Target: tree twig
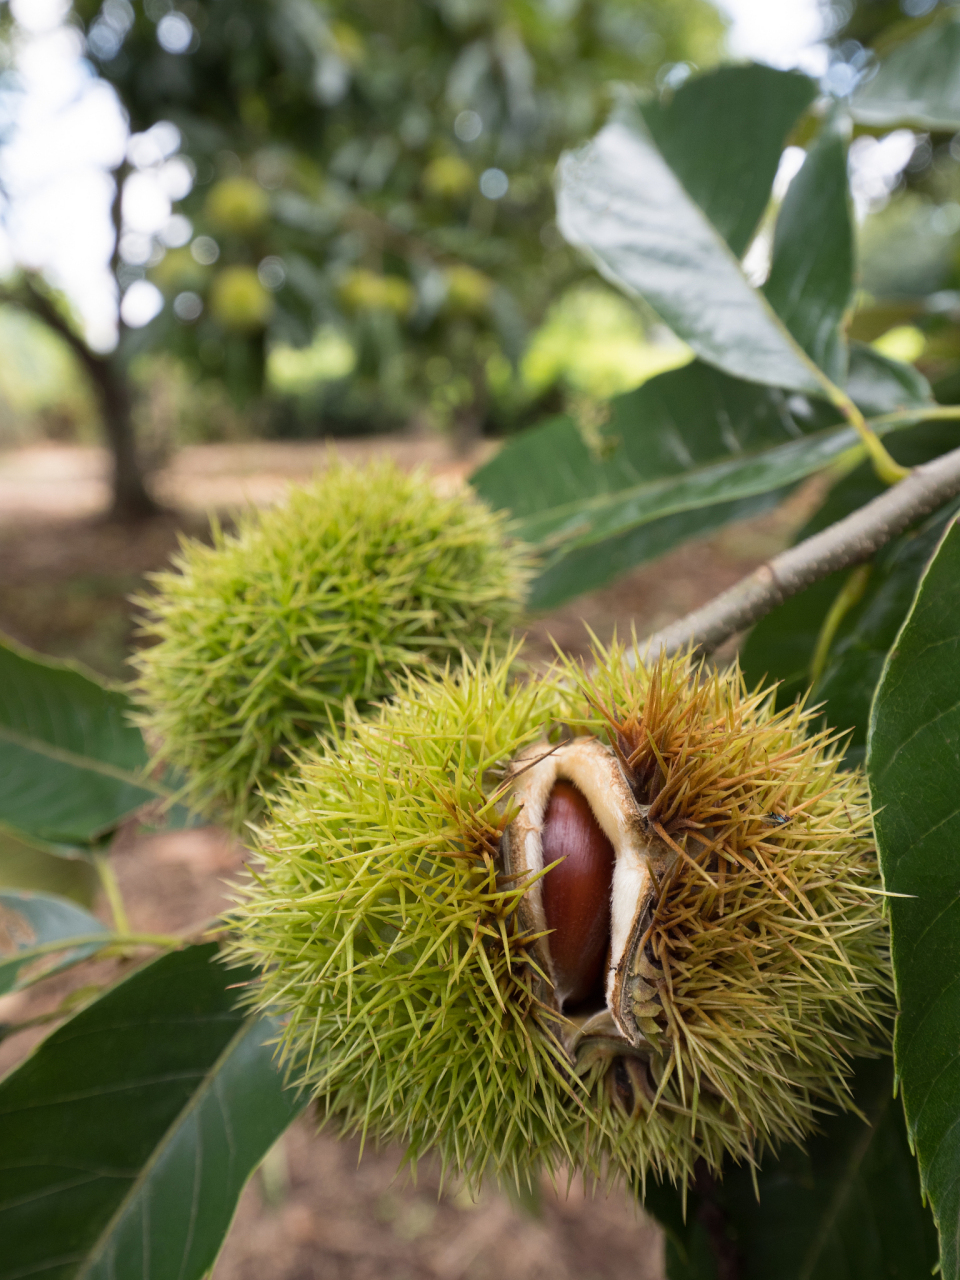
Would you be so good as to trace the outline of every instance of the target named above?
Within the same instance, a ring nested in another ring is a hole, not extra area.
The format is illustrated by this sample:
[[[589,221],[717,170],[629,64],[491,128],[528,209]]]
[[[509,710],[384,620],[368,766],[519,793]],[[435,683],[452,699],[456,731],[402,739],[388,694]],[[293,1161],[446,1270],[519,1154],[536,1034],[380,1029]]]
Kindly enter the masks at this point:
[[[956,449],[916,468],[904,479],[854,513],[766,562],[729,590],[645,640],[642,646],[655,656],[661,648],[669,655],[692,645],[701,652],[711,652],[730,637],[752,625],[786,599],[834,571],[867,561],[876,551],[916,521],[960,493],[960,449]]]

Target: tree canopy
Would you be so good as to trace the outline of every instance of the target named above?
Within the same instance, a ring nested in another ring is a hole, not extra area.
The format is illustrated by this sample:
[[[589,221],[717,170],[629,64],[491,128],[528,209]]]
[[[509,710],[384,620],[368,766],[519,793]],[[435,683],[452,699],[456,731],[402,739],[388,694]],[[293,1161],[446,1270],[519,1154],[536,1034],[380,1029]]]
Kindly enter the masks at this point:
[[[239,398],[259,392],[269,345],[309,348],[314,368],[327,378],[326,410],[334,419],[401,420],[424,404],[438,423],[475,430],[489,412],[490,384],[504,388],[531,326],[584,267],[555,231],[552,172],[561,150],[587,137],[609,111],[613,83],[650,84],[664,65],[679,77],[716,59],[723,22],[706,0],[653,0],[640,8],[629,0],[405,0],[385,6],[362,0],[192,0],[188,3],[75,0],[91,62],[116,90],[135,134],[130,169],[163,171],[185,217],[163,239],[121,238],[121,283],[145,275],[162,290],[166,304],[150,325],[124,337],[130,349],[169,347],[201,374],[223,378]],[[186,160],[192,189],[177,169]]]

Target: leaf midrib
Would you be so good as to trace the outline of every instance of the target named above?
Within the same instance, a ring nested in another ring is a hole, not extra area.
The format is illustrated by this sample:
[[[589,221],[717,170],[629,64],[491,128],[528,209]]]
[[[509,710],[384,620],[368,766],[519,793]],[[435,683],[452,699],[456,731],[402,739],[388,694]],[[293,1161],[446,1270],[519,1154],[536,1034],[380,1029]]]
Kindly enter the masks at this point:
[[[541,523],[554,523],[566,517],[578,517],[587,522],[592,512],[603,512],[619,503],[667,492],[675,486],[704,479],[721,479],[728,473],[736,475],[752,466],[796,454],[801,462],[807,450],[816,455],[817,447],[839,442],[846,435],[850,441],[849,454],[863,449],[856,430],[841,423],[823,430],[732,457],[723,458],[649,481],[614,489],[608,489],[589,498],[572,499],[515,518],[515,526],[519,531]],[[868,424],[877,436],[883,436],[915,421],[922,421],[927,415],[928,407],[918,406],[913,410],[902,410],[868,420]],[[738,488],[734,496],[750,496],[780,485],[780,480],[771,485],[755,480]],[[677,502],[657,512],[657,516],[694,508],[702,504],[694,500]],[[545,535],[564,541],[575,537],[577,530],[573,529]],[[806,473],[839,461],[836,456],[826,461],[813,463]]]
[[[119,781],[159,796],[167,797],[173,794],[166,788],[150,779],[143,774],[124,769],[105,761],[82,755],[44,740],[30,737],[6,726],[0,724],[0,742],[7,742],[33,752],[48,759]]]
[[[754,463],[763,463],[782,454],[788,459],[793,452],[802,456],[809,449],[812,454],[816,452],[815,446],[828,444],[849,436],[851,454],[860,447],[856,432],[851,427],[839,426],[751,454],[726,459],[642,484],[605,492],[588,499],[574,500],[516,519],[516,527],[521,531],[539,523],[556,523],[566,516],[579,517],[584,523],[594,511],[601,513],[618,504],[661,493],[669,493],[671,488],[704,478],[722,479],[726,473],[736,474],[747,469]],[[737,488],[735,496],[749,496],[780,486],[782,479],[770,484],[757,478]],[[679,500],[657,511],[658,516],[697,507],[702,504],[692,498],[685,501]],[[577,537],[575,528],[567,531],[555,531],[552,536],[565,541]],[[810,470],[827,463],[814,462]]]
[[[190,1114],[198,1109],[201,1101],[213,1087],[222,1063],[226,1061],[249,1029],[259,1019],[249,1016],[238,1024],[237,1030],[204,1074],[196,1076],[199,1083],[188,1101],[170,1123],[137,1176],[132,1182],[97,1239],[87,1252],[83,1266],[77,1273],[76,1280],[83,1280],[101,1259],[126,1211],[144,1186]],[[192,1191],[195,1198],[196,1185]]]

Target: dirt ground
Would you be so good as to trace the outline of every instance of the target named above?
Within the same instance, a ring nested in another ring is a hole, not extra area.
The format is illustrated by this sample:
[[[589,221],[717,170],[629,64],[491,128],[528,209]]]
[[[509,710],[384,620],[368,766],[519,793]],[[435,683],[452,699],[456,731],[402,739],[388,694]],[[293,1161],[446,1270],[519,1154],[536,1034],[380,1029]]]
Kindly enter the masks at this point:
[[[659,1280],[663,1273],[661,1236],[624,1193],[590,1197],[577,1182],[568,1196],[544,1185],[539,1216],[516,1207],[490,1186],[474,1202],[456,1185],[439,1190],[438,1170],[422,1164],[417,1186],[397,1174],[399,1150],[359,1153],[358,1143],[315,1134],[310,1118],[302,1118],[283,1138],[248,1186],[213,1280],[391,1280],[567,1280]],[[165,565],[181,530],[202,537],[210,509],[228,513],[245,502],[274,502],[289,481],[308,478],[326,460],[327,447],[313,444],[202,446],[182,452],[155,486],[172,513],[123,530],[98,519],[106,499],[105,458],[98,450],[48,445],[0,456],[0,631],[46,653],[79,658],[104,674],[122,679],[135,628],[128,596],[143,587],[145,573]],[[809,493],[771,516],[732,527],[715,537],[688,546],[546,617],[529,620],[528,642],[533,654],[550,656],[550,635],[570,653],[586,650],[585,620],[603,640],[634,625],[642,636],[714,595],[783,547],[810,507]],[[228,881],[241,871],[245,851],[221,832],[209,830],[149,835],[128,831],[119,842],[113,861],[134,929],[146,932],[199,930],[224,907]],[[384,450],[405,466],[425,464],[443,487],[457,486],[480,458],[453,458],[440,440],[392,437],[343,443],[338,451],[354,459]],[[0,1001],[0,1023],[15,1024],[54,1011],[79,984],[85,992],[113,978],[115,969],[102,964]],[[90,901],[105,920],[109,910],[82,868],[50,858],[48,887]],[[30,1028],[0,1041],[0,1073],[11,1067],[50,1027]],[[24,852],[0,848],[0,879],[13,884],[24,871]]]
[[[266,504],[279,499],[288,483],[307,480],[324,466],[332,446],[346,460],[358,461],[383,452],[405,467],[426,466],[441,490],[455,489],[491,451],[487,443],[467,457],[454,456],[440,437],[383,436],[335,443],[258,443],[185,448],[155,480],[155,490],[169,512],[132,527],[118,527],[99,518],[108,500],[107,459],[100,450],[78,446],[40,445],[0,455],[0,631],[53,656],[76,657],[103,674],[119,679],[128,674],[124,659],[134,641],[134,614],[128,598],[144,586],[144,574],[166,565],[181,533],[203,537],[211,511],[227,516],[246,503]],[[634,624],[640,635],[659,628],[726,588],[784,546],[811,506],[809,488],[771,515],[733,525],[711,538],[687,544],[652,564],[641,566],[611,586],[582,597],[545,616],[529,619],[527,630],[529,656],[551,657],[551,637],[568,653],[587,651],[586,620],[603,641],[616,629],[624,636]]]

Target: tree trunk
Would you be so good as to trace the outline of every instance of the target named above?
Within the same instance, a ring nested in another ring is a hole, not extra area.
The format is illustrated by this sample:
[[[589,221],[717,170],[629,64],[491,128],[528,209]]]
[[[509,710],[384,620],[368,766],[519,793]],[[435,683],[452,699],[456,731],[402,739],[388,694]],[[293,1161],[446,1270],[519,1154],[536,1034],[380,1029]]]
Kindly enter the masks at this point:
[[[124,372],[108,357],[94,357],[86,362],[97,393],[107,440],[112,456],[112,497],[110,518],[120,521],[134,521],[156,514],[159,508],[147,490],[137,450],[132,418],[132,401]]]
[[[98,400],[108,445],[112,455],[112,498],[109,517],[119,521],[134,521],[156,514],[160,509],[148,492],[137,451],[132,416],[132,402],[125,369],[116,356],[102,355],[90,349],[31,276],[27,274],[20,291],[6,295],[9,301],[25,307],[65,340],[79,359],[91,380]]]
[[[481,440],[489,399],[484,370],[481,366],[474,366],[471,372],[471,380],[473,395],[471,402],[460,409],[455,415],[453,424],[452,439],[453,451],[459,457],[467,457]]]
[[[99,355],[89,351],[84,361],[97,390],[104,428],[113,461],[111,519],[123,522],[135,521],[157,513],[158,507],[146,489],[145,479],[138,453],[132,414],[132,398],[125,368],[116,351],[122,350],[125,327],[122,315],[118,314],[118,349],[111,355]],[[118,297],[123,295],[118,273],[121,265],[120,244],[123,227],[122,202],[124,184],[131,166],[124,160],[114,172],[115,190],[110,212],[115,234],[111,269],[118,286]]]

